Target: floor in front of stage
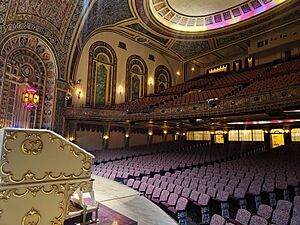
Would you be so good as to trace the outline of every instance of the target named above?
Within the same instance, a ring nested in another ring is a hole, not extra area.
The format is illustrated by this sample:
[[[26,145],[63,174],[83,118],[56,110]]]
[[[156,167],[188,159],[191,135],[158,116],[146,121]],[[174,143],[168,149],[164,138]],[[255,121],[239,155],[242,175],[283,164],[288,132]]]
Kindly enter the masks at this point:
[[[139,193],[132,189],[122,184],[117,183],[117,182],[93,175],[92,178],[95,179],[94,184],[94,191],[96,200],[103,205],[101,214],[101,205],[100,208],[100,220],[101,224],[106,225],[133,225],[137,223],[139,225],[177,225],[177,222],[157,206],[145,197],[139,195]]]

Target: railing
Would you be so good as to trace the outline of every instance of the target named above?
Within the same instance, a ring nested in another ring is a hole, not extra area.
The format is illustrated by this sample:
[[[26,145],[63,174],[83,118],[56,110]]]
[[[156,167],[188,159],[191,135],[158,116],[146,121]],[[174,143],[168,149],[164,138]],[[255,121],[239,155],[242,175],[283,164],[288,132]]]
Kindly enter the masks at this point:
[[[299,86],[293,86],[288,88],[266,92],[256,93],[249,95],[242,95],[227,97],[214,102],[213,107],[205,101],[196,104],[192,104],[155,108],[153,111],[145,113],[129,113],[125,111],[107,110],[81,107],[77,108],[69,107],[71,108],[65,108],[64,115],[66,119],[71,120],[77,119],[86,120],[99,120],[103,119],[111,121],[118,121],[131,120],[135,121],[139,120],[158,119],[180,119],[192,117],[211,116],[218,116],[235,115],[243,113],[254,113],[300,106],[300,90]]]

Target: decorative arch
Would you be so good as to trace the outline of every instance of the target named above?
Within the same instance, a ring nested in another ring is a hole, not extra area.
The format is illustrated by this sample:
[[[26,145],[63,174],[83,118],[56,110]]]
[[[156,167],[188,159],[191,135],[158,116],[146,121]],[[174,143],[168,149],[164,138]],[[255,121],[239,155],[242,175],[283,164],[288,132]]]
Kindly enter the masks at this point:
[[[156,68],[155,73],[155,93],[159,93],[164,90],[170,87],[171,87],[172,82],[171,81],[171,74],[169,70],[166,66],[162,65],[160,65]]]
[[[132,55],[127,59],[126,68],[126,81],[125,102],[132,101],[145,96],[147,95],[147,87],[148,73],[148,69],[145,61],[140,56],[136,55]]]
[[[108,44],[102,41],[97,41],[90,47],[89,56],[89,65],[88,74],[87,93],[86,104],[89,106],[100,107],[102,106],[115,104],[116,92],[117,66],[117,56],[113,48]]]
[[[34,128],[52,129],[54,121],[56,82],[58,75],[58,70],[56,60],[54,54],[49,46],[39,37],[33,34],[15,34],[7,39],[3,44],[0,53],[3,62],[0,66],[0,77],[2,84],[0,91],[1,98],[0,126]],[[23,94],[30,86],[36,90],[40,100],[37,106],[30,110],[26,109],[22,99]]]

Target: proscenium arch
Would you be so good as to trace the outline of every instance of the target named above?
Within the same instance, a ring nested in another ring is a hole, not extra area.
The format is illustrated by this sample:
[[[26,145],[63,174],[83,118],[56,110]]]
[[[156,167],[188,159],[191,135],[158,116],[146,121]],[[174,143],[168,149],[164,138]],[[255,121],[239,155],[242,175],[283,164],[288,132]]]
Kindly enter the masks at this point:
[[[171,74],[169,70],[166,66],[162,65],[160,65],[156,68],[155,73],[155,77],[154,86],[155,90],[154,88],[155,93],[159,93],[159,83],[158,81],[160,73],[161,75],[160,71],[162,71],[162,70],[166,72],[167,78],[168,87],[167,88],[171,87],[172,83],[172,78]]]
[[[19,32],[14,34],[7,36],[1,44],[0,54],[3,59],[3,68],[0,68],[3,74],[2,81],[3,84],[2,87],[7,83],[5,82],[10,82],[9,77],[10,76],[6,76],[6,68],[8,64],[12,57],[18,57],[21,53],[24,54],[24,57],[31,57],[32,60],[36,60],[36,62],[40,67],[44,69],[44,83],[42,83],[44,89],[42,98],[43,100],[43,107],[41,111],[41,122],[38,126],[41,128],[52,129],[54,121],[55,113],[55,107],[56,81],[58,78],[58,70],[57,61],[54,53],[48,43],[39,36],[31,33],[21,33]],[[5,107],[5,104],[7,104],[6,100],[1,97],[1,101],[0,105],[1,109]],[[8,96],[7,90],[2,88],[0,91],[1,96],[6,95]],[[1,112],[1,119],[4,119],[4,114],[3,116]]]
[[[112,66],[113,68],[112,73],[112,77],[111,98],[111,104],[115,104],[116,94],[116,90],[117,70],[117,56],[114,50],[108,43],[102,41],[98,41],[94,43],[90,46],[89,52],[88,71],[87,88],[86,105],[89,106],[93,106],[94,104],[94,95],[95,89],[94,91],[95,76],[93,76],[93,68],[94,52],[97,48],[102,47],[106,48],[111,53],[112,57]]]
[[[138,61],[142,64],[143,68],[142,74],[144,77],[144,82],[143,87],[144,89],[143,96],[147,96],[147,90],[148,74],[148,70],[147,65],[143,58],[137,55],[132,55],[127,59],[126,66],[126,74],[125,93],[125,102],[126,102],[130,101],[131,89],[131,79],[130,75],[132,67],[135,65],[134,62],[134,61]]]

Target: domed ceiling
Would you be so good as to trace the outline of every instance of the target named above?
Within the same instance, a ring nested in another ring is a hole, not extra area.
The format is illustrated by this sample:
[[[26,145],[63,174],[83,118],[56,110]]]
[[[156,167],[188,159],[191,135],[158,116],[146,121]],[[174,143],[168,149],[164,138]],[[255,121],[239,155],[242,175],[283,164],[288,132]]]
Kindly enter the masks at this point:
[[[198,32],[217,29],[235,24],[261,14],[286,1],[287,0],[247,0],[249,1],[241,0],[168,0],[150,0],[145,2],[145,7],[147,7],[157,22],[163,24],[166,28],[170,28],[177,31],[190,32]]]
[[[277,7],[288,0],[219,0],[150,0],[134,0],[134,4],[139,17],[147,26],[157,31],[160,29],[164,30],[163,34],[169,36],[174,36],[176,33],[178,38],[188,38],[189,35],[199,37],[200,35],[209,31],[216,31],[226,27],[239,24],[260,15],[268,14],[267,12]]]

